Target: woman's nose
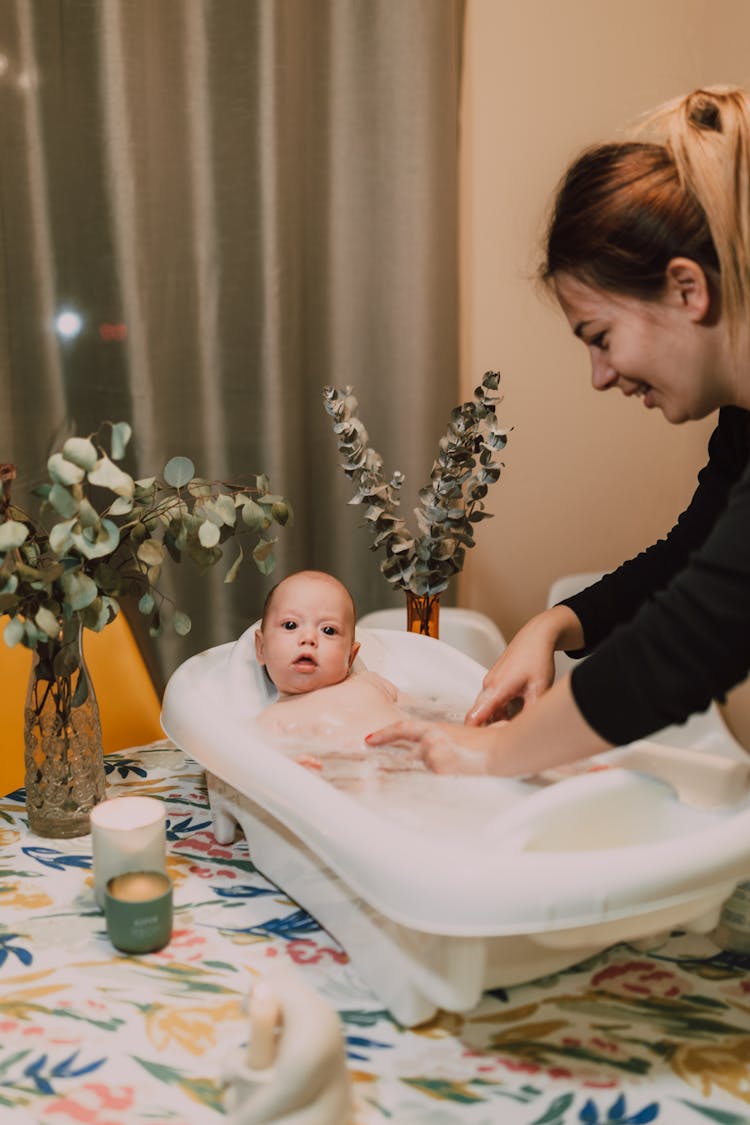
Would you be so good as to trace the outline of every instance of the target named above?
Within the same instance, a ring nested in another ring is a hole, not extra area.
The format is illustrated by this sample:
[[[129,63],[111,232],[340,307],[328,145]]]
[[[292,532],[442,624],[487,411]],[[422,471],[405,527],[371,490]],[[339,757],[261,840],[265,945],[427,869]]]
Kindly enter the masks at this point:
[[[616,383],[618,376],[617,372],[600,352],[592,354],[592,384],[595,390],[605,390],[612,386]]]

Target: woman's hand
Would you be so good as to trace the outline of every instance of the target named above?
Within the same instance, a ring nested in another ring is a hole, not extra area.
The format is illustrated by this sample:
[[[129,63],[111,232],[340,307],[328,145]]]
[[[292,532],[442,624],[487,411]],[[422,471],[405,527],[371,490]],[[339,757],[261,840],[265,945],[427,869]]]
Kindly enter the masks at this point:
[[[480,729],[464,725],[414,720],[400,721],[367,735],[365,741],[368,746],[401,745],[413,750],[433,772],[445,774],[490,774],[503,777],[526,776],[610,749],[611,745],[589,727],[576,706],[570,688],[570,676],[560,678],[535,706],[526,709],[512,722],[500,722]]]
[[[481,726],[503,719],[510,719],[524,706],[532,704],[549,689],[555,677],[554,652],[558,649],[575,649],[583,646],[582,628],[577,617],[567,606],[555,606],[531,619],[516,635],[498,660],[484,678],[482,689],[465,718],[465,723],[470,726]]]
[[[491,728],[472,730],[458,724],[440,723],[418,720],[405,720],[390,725],[366,736],[365,742],[368,746],[395,745],[406,747],[416,753],[433,772],[444,774],[487,774],[492,772],[490,765],[491,752],[496,748],[498,728],[506,724],[496,724]]]

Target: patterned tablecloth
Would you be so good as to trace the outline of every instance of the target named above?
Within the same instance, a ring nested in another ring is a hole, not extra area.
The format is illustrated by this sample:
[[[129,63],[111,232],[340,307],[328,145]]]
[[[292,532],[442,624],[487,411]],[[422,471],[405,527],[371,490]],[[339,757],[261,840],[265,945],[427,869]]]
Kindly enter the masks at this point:
[[[166,742],[108,758],[110,796],[132,793],[152,795],[166,802],[170,873],[175,883],[175,926],[172,941],[161,953],[131,958],[114,951],[93,898],[90,836],[68,841],[49,841],[28,834],[21,791],[0,801],[0,1121],[46,1125],[124,1125],[135,1122],[214,1125],[223,1118],[222,1075],[228,1054],[248,1040],[244,1002],[249,985],[272,959],[286,959],[337,1010],[343,1024],[358,1107],[355,1125],[635,1125],[655,1121],[660,1125],[739,1124],[750,1121],[750,958],[719,954],[707,940],[676,936],[654,953],[619,945],[574,969],[522,986],[487,993],[478,1009],[460,1015],[443,1013],[429,1023],[408,1031],[396,1025],[350,967],[345,953],[328,934],[255,869],[244,838],[226,847],[214,842],[202,769]]]

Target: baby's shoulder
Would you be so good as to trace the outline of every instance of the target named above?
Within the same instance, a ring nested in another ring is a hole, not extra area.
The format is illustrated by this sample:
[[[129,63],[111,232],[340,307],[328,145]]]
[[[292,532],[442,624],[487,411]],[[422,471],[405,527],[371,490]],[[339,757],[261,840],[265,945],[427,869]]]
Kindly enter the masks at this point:
[[[389,699],[395,701],[398,697],[399,692],[395,685],[390,681],[373,671],[366,670],[355,674],[353,678],[365,685],[369,686],[385,696]]]

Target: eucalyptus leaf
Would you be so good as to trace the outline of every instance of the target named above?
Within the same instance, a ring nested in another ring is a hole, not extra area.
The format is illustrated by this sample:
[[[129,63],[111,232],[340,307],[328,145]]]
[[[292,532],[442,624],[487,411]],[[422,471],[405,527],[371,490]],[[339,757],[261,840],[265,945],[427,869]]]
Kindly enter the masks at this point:
[[[51,639],[55,639],[60,634],[60,624],[55,614],[45,607],[40,607],[35,616],[34,620],[41,632]]]
[[[60,582],[65,595],[66,601],[72,610],[76,611],[86,608],[98,595],[98,587],[91,577],[79,572],[71,571],[62,575]]]
[[[99,590],[109,594],[119,594],[122,583],[120,573],[117,569],[102,561],[97,566],[93,576]]]
[[[185,636],[190,632],[192,625],[190,617],[185,613],[181,611],[176,611],[172,618],[172,626],[175,632],[181,636]]]
[[[175,488],[181,488],[188,484],[193,478],[195,474],[195,467],[193,463],[188,457],[178,456],[170,459],[167,463],[164,469],[164,478],[167,484]]]
[[[274,568],[275,562],[273,551],[276,539],[262,539],[256,546],[253,551],[253,559],[258,570],[265,575],[269,574]]]
[[[52,550],[55,554],[60,555],[67,551],[73,542],[71,532],[76,521],[73,519],[55,524],[49,534],[49,543]]]
[[[48,497],[48,501],[58,514],[67,519],[72,517],[77,513],[78,507],[78,503],[69,489],[59,483],[55,483],[50,490]]]
[[[187,490],[190,495],[197,498],[212,496],[213,490],[210,482],[202,478],[196,477],[189,482],[187,486]]]
[[[62,451],[63,457],[68,461],[86,471],[93,469],[98,459],[98,454],[96,448],[90,439],[82,437],[71,437],[64,443]]]
[[[71,701],[71,707],[76,708],[82,706],[89,697],[90,686],[88,676],[84,673],[83,669],[80,669],[75,689]]]
[[[75,526],[71,532],[71,539],[74,546],[88,559],[99,558],[111,554],[119,543],[119,530],[113,522],[107,519],[102,519],[99,529],[85,528],[77,530]]]
[[[225,584],[233,583],[236,579],[244,558],[244,553],[241,544],[239,547],[239,554],[227,573],[224,579]]]
[[[52,482],[68,486],[82,482],[85,477],[85,470],[64,457],[62,453],[56,452],[48,459],[47,468]]]
[[[0,551],[6,551],[15,549],[21,546],[29,536],[29,530],[27,526],[19,521],[11,520],[6,520],[0,524]]]
[[[99,459],[94,469],[89,471],[87,475],[90,483],[97,486],[106,488],[118,495],[130,498],[134,496],[135,483],[132,477],[120,469],[115,463],[105,455]]]
[[[73,675],[80,666],[79,654],[77,644],[70,642],[60,646],[55,653],[52,666],[55,677],[60,678],[67,678]]]
[[[213,523],[206,519],[201,525],[199,529],[198,535],[201,545],[206,548],[214,547],[219,542],[220,534],[220,529]]]
[[[258,531],[263,525],[266,518],[262,508],[251,499],[242,508],[242,519],[244,524],[252,531]]]
[[[237,513],[233,500],[228,496],[224,494],[219,494],[215,500],[215,509],[222,518],[224,524],[234,527],[236,523]]]
[[[42,636],[34,621],[27,617],[23,624],[23,630],[24,634],[23,643],[27,646],[35,650]]]
[[[82,622],[86,628],[94,632],[101,632],[115,617],[120,609],[117,600],[107,596],[97,598],[81,612],[81,618]]]
[[[148,567],[160,565],[164,558],[165,550],[161,542],[153,538],[148,538],[139,545],[136,553],[138,559]]]
[[[290,506],[285,501],[280,500],[273,503],[272,508],[272,518],[281,526],[285,526],[292,520],[292,511]]]
[[[153,595],[149,590],[143,594],[138,603],[138,611],[144,615],[148,615],[152,613],[155,607],[155,600]]]
[[[110,506],[109,511],[110,516],[118,516],[128,514],[132,511],[134,504],[133,499],[123,496],[119,496]]]
[[[91,527],[95,527],[99,525],[101,517],[94,507],[86,497],[84,497],[78,501],[77,507],[76,518],[82,526]]]
[[[132,430],[130,425],[126,422],[119,422],[112,425],[111,434],[111,455],[114,460],[120,460],[125,456],[126,449],[132,435]]]

